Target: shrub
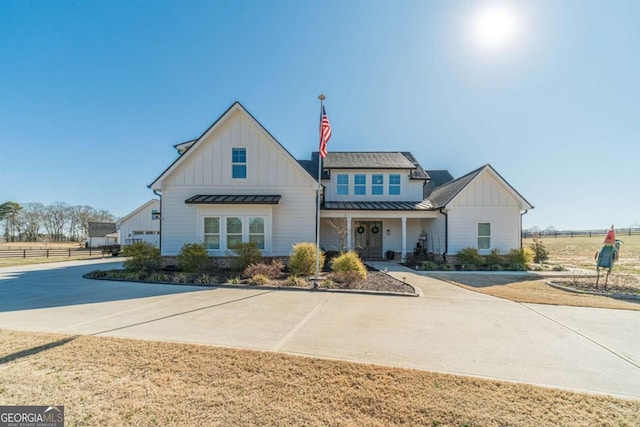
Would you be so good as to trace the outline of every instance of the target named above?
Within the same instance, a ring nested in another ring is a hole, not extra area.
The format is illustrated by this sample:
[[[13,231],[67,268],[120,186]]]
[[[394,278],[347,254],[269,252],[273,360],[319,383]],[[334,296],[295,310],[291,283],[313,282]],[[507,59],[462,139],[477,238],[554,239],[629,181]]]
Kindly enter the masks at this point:
[[[194,282],[196,284],[206,285],[211,284],[215,282],[215,277],[207,273],[203,273],[195,279]]]
[[[565,268],[561,265],[556,265],[551,269],[554,271],[565,271]]]
[[[252,277],[258,274],[263,275],[271,279],[276,279],[281,276],[284,266],[282,262],[278,261],[274,261],[270,264],[261,263],[255,264],[251,264],[244,270],[243,275],[246,277]]]
[[[263,258],[260,250],[255,242],[244,242],[234,245],[231,249],[236,255],[232,268],[236,271],[244,271],[249,265],[261,263]]]
[[[523,264],[518,263],[514,263],[509,265],[509,270],[512,271],[525,271],[527,270],[527,266]]]
[[[155,272],[150,275],[149,274],[148,280],[154,282],[164,282],[168,280],[168,276],[164,273],[160,272]]]
[[[475,271],[477,270],[477,266],[474,264],[463,264],[462,269],[465,271]]]
[[[317,248],[314,243],[302,242],[294,245],[292,254],[289,261],[289,268],[292,274],[299,276],[308,276],[315,273],[316,267],[316,256]],[[319,264],[321,269],[324,264],[325,256],[323,252],[319,250]]]
[[[107,271],[99,270],[94,270],[88,274],[88,277],[95,278],[102,278],[107,277],[108,274]]]
[[[229,280],[230,285],[231,284],[236,285],[241,284],[241,281],[239,277],[235,277]]]
[[[367,275],[366,267],[356,252],[350,251],[342,254],[335,258],[331,264],[331,268],[334,273],[347,273],[354,272],[357,280],[362,280],[366,279]]]
[[[548,251],[540,238],[534,237],[532,242],[529,247],[533,253],[533,261],[536,263],[541,263],[549,259],[549,255]]]
[[[492,249],[490,253],[485,257],[485,261],[487,265],[492,266],[496,265],[501,266],[505,263],[505,261],[504,256],[501,255],[499,249]]]
[[[185,243],[182,247],[177,256],[177,265],[179,270],[183,272],[194,273],[201,273],[210,270],[212,266],[211,259],[204,244],[194,243]]]
[[[455,270],[455,267],[453,265],[446,263],[443,264],[439,266],[439,270],[444,271],[451,271]]]
[[[261,274],[257,274],[253,276],[252,276],[250,280],[249,279],[249,284],[252,285],[262,286],[267,285],[270,283],[270,279],[266,276]]]
[[[421,266],[422,270],[428,271],[432,271],[437,270],[438,266],[435,262],[431,261],[424,261]]]
[[[159,248],[144,242],[138,242],[124,247],[123,255],[129,258],[123,264],[126,271],[133,272],[151,272],[160,268],[163,263]]]
[[[188,283],[191,281],[191,277],[189,274],[183,273],[177,273],[173,276],[172,281],[174,283]]]
[[[488,271],[502,271],[505,269],[499,264],[491,264],[488,269],[490,270]]]
[[[283,283],[284,287],[285,286],[306,287],[306,283],[305,279],[301,278],[298,277],[294,275],[291,275],[287,277],[287,278]]]
[[[512,249],[506,256],[506,260],[508,265],[512,267],[515,265],[520,265],[524,266],[526,271],[527,265],[532,261],[533,255],[531,251],[527,248],[522,248],[520,249]]]
[[[478,252],[477,248],[468,247],[460,250],[456,255],[458,262],[464,266],[467,265],[480,265],[484,264],[484,260],[482,256]]]

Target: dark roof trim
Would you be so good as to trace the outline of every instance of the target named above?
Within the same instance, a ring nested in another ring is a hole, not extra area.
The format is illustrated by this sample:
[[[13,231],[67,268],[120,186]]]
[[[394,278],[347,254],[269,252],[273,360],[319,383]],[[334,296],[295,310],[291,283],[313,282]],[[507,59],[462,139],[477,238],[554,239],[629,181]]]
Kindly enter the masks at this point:
[[[278,204],[281,198],[281,195],[197,195],[185,200],[185,204]]]
[[[355,210],[378,211],[425,211],[434,210],[434,207],[428,201],[414,202],[370,202],[326,202],[322,208],[324,210]]]

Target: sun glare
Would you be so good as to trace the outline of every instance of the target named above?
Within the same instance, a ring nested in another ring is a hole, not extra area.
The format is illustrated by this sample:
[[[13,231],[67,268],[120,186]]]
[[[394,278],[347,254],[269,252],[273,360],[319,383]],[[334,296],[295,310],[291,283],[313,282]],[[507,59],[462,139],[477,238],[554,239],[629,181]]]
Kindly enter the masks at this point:
[[[472,24],[472,35],[475,42],[480,46],[487,49],[500,49],[508,46],[515,42],[518,36],[518,20],[514,11],[504,6],[495,5],[483,9],[478,12]]]

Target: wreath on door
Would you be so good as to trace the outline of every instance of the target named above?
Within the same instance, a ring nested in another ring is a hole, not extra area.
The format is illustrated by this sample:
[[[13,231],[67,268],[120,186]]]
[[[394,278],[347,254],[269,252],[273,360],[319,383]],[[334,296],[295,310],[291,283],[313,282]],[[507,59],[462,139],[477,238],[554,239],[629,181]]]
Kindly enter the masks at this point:
[[[366,229],[362,226],[359,226],[356,230],[358,234],[363,234],[365,230]]]
[[[380,231],[379,227],[375,226],[373,227],[372,227],[370,231],[372,232],[370,233],[376,234]]]

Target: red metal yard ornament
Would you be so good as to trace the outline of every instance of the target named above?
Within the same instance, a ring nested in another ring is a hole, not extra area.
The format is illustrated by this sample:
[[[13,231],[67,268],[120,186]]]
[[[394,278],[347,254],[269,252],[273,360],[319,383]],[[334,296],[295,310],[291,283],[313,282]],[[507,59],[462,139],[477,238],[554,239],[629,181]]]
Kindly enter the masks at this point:
[[[614,227],[612,224],[608,231],[607,231],[602,248],[595,254],[595,258],[597,261],[597,272],[596,289],[598,289],[599,277],[601,268],[607,269],[607,274],[605,280],[604,289],[607,289],[608,278],[614,265],[614,262],[618,260],[619,248],[622,241],[616,240],[615,235]]]

